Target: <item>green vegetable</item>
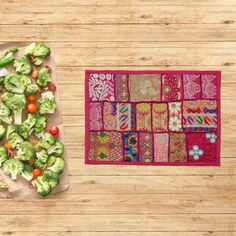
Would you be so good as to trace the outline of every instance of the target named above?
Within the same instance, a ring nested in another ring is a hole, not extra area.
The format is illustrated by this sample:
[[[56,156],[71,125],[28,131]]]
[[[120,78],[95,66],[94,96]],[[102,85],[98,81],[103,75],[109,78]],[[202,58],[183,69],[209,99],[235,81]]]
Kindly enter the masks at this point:
[[[34,131],[36,135],[41,133],[45,129],[47,121],[47,120],[46,116],[43,115],[38,118],[34,128]]]
[[[52,188],[56,187],[60,182],[60,178],[58,174],[50,170],[45,170],[43,174],[43,176],[47,182],[48,182],[51,187]]]
[[[33,175],[32,172],[34,168],[31,166],[27,164],[25,164],[24,167],[23,172],[22,170],[21,176],[28,181],[32,180],[33,179]]]
[[[5,92],[2,96],[3,101],[5,102],[6,106],[12,110],[14,115],[14,123],[18,125],[22,123],[22,110],[25,108],[26,104],[26,97],[23,95],[16,94],[7,92]]]
[[[19,49],[17,48],[12,48],[8,49],[2,56],[1,59],[6,57],[10,54],[17,52],[18,52]]]
[[[2,146],[0,146],[0,166],[2,166],[2,165],[8,158],[8,152],[7,152],[6,148],[5,148]]]
[[[36,48],[36,43],[34,42],[32,43],[28,46],[25,48],[25,52],[24,55],[27,56],[32,56],[34,52],[35,46]]]
[[[54,164],[57,158],[58,157],[53,156],[49,156],[47,163],[47,166],[50,167]]]
[[[21,144],[24,140],[23,139],[18,133],[14,132],[10,134],[9,137],[8,141],[13,148],[19,149]]]
[[[7,160],[3,163],[2,168],[3,172],[7,175],[11,175],[12,180],[16,180],[17,176],[21,174],[24,168],[24,164],[19,160],[15,159],[9,159]]]
[[[0,103],[0,120],[8,124],[10,124],[14,121],[13,120],[11,116],[11,112],[9,108],[3,103]]]
[[[43,87],[47,87],[49,81],[50,83],[52,79],[51,80],[51,75],[48,69],[46,68],[42,68],[39,72],[38,78],[37,80],[37,84],[42,87],[45,88]]]
[[[2,125],[0,125],[0,141],[4,138],[6,131],[5,127]]]
[[[39,113],[42,114],[50,113],[51,114],[55,112],[56,106],[55,97],[53,93],[54,92],[48,91],[46,92],[45,92],[41,94],[41,98],[39,100],[40,105],[39,108]]]
[[[45,164],[40,161],[41,160],[36,159],[34,163],[34,167],[42,170],[45,165]]]
[[[28,113],[27,116],[26,120],[20,125],[18,126],[17,131],[23,138],[27,139],[32,133],[33,132],[33,128],[37,121],[37,119],[36,115]]]
[[[17,158],[22,161],[29,161],[33,159],[35,155],[35,151],[34,146],[30,143],[31,142],[25,141],[21,143],[19,148],[17,152]]]
[[[16,72],[21,74],[28,75],[30,74],[32,70],[32,66],[30,62],[29,63],[28,59],[24,58],[20,59],[15,60],[13,65],[16,69]]]
[[[43,148],[48,149],[52,146],[54,145],[55,141],[54,137],[49,133],[47,132],[46,131],[43,135],[42,139],[39,140],[38,145]]]
[[[39,66],[43,64],[43,60],[41,58],[37,57],[33,60],[33,64],[36,66]]]
[[[60,141],[56,141],[54,145],[50,147],[47,151],[49,155],[52,155],[60,157],[63,153],[64,151],[64,146]]]
[[[50,48],[48,47],[43,43],[39,43],[34,49],[33,54],[34,57],[41,57],[45,58],[45,57],[49,56],[50,52]]]
[[[51,167],[48,168],[48,170],[50,170],[58,174],[61,174],[63,171],[65,166],[65,162],[63,158],[58,157],[58,159],[57,157],[54,163]]]
[[[37,193],[44,197],[50,194],[51,192],[51,187],[47,181],[46,181],[45,177],[41,176],[37,177],[34,181],[36,185],[37,189]]]
[[[0,67],[3,67],[11,63],[16,59],[12,57],[10,57],[1,61],[0,62]]]
[[[6,137],[8,141],[10,134],[14,133],[15,131],[16,133],[16,126],[12,124],[7,126]]]
[[[47,164],[47,161],[49,157],[49,156],[46,150],[44,149],[42,149],[42,150],[36,153],[36,158],[41,162],[45,164],[46,162]]]
[[[25,95],[33,95],[37,94],[37,93],[39,89],[37,84],[31,84],[27,86],[25,90]]]
[[[25,75],[19,75],[14,73],[10,73],[5,77],[3,85],[4,85],[5,89],[11,92],[20,94],[24,93],[25,89],[32,83],[31,78]]]

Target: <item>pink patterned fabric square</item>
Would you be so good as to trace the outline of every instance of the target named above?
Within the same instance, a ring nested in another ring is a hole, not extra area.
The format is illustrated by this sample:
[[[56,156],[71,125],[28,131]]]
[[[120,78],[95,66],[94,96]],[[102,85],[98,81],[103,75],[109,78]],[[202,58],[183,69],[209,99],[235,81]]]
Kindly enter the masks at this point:
[[[202,77],[202,98],[209,99],[216,99],[217,97],[217,84],[218,86],[217,80],[218,82],[217,75],[215,74],[203,74]]]
[[[89,114],[89,118],[90,130],[101,130],[102,128],[102,103],[92,103],[91,101],[90,105]]]
[[[200,75],[198,74],[184,74],[183,77],[184,96],[184,99],[199,99],[201,96],[201,82]]]

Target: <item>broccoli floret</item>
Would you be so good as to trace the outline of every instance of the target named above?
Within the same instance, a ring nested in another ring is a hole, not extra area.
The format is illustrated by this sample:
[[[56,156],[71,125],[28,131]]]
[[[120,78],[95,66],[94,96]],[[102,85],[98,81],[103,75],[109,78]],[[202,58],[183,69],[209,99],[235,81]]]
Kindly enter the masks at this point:
[[[6,137],[8,141],[9,139],[10,134],[14,133],[15,131],[16,133],[16,126],[12,124],[7,126]]]
[[[51,187],[52,188],[56,187],[60,182],[60,178],[58,174],[50,170],[46,170],[45,172],[44,170],[43,176],[47,181]]]
[[[9,108],[3,103],[0,103],[0,120],[8,124],[11,124],[13,121],[12,117],[10,116],[11,112]]]
[[[47,151],[44,149],[42,149],[42,150],[36,153],[36,158],[41,162],[45,164],[46,162],[47,164],[48,156],[49,158]]]
[[[20,94],[24,93],[25,90],[32,82],[29,76],[25,75],[21,75],[13,73],[11,73],[6,76],[4,80],[4,85],[5,89],[11,92]]]
[[[4,138],[6,131],[5,127],[2,125],[0,125],[0,141]]]
[[[25,90],[25,95],[33,95],[37,94],[37,93],[39,89],[37,84],[31,84],[27,86]]]
[[[36,66],[39,66],[43,64],[43,60],[41,58],[37,57],[33,60],[33,64]]]
[[[46,116],[42,115],[44,116],[41,116],[38,118],[34,128],[34,131],[36,135],[41,133],[45,128],[46,126],[47,120]]]
[[[48,169],[58,174],[61,174],[63,171],[65,166],[65,162],[63,158],[58,157],[58,159],[57,157],[53,165],[50,167]]]
[[[42,139],[39,140],[38,145],[43,148],[48,149],[52,146],[54,145],[55,141],[54,137],[49,133],[47,132],[46,131],[43,135]]]
[[[48,47],[43,43],[39,43],[34,49],[33,54],[34,57],[41,57],[45,58],[45,57],[49,56],[50,52],[50,48]]]
[[[42,170],[45,165],[45,164],[40,161],[41,160],[36,159],[34,163],[34,167],[38,169],[41,169]]]
[[[19,148],[17,152],[17,158],[22,161],[29,161],[33,159],[35,155],[36,152],[35,151],[34,147],[30,142],[26,141],[25,141],[21,143]]]
[[[2,165],[8,158],[8,152],[7,152],[6,148],[5,148],[2,146],[0,146],[0,166],[2,166]]]
[[[30,62],[29,63],[28,59],[24,58],[20,59],[18,59],[14,61],[13,65],[16,69],[16,72],[22,74],[26,75],[30,74],[32,70],[32,66]]]
[[[45,92],[41,94],[41,98],[39,100],[40,105],[39,108],[39,113],[42,114],[50,113],[51,114],[55,112],[56,106],[55,97],[53,93],[54,92],[48,91],[46,92]]]
[[[25,164],[24,167],[23,172],[22,170],[21,176],[28,181],[32,180],[33,178],[33,176],[32,172],[34,168],[32,166]]]
[[[45,87],[48,85],[48,82],[51,82],[51,75],[48,69],[46,68],[42,68],[39,72],[38,78],[37,80],[37,84],[42,87],[44,88]]]
[[[24,168],[24,164],[19,160],[15,159],[9,159],[7,160],[3,163],[2,168],[3,172],[7,175],[11,175],[12,180],[16,180],[17,176],[21,174]]]
[[[60,141],[56,141],[54,145],[50,147],[47,151],[49,155],[54,154],[52,155],[57,156],[59,157],[63,154],[64,150],[64,146]]]
[[[25,53],[24,54],[25,56],[29,56],[33,55],[35,47],[36,47],[36,43],[34,42],[30,44],[30,45],[25,48]]]
[[[17,133],[21,135],[24,139],[27,139],[29,136],[29,132],[27,128],[22,124],[18,126],[17,129]]]
[[[3,101],[5,102],[6,106],[12,110],[14,114],[14,123],[18,125],[22,123],[22,110],[25,108],[26,104],[26,97],[23,95],[16,94],[7,92],[5,92],[2,96]]]
[[[21,144],[24,140],[23,139],[18,133],[14,132],[10,134],[9,137],[8,142],[9,140],[10,145],[14,148],[19,149],[19,148]]]
[[[51,192],[51,187],[47,181],[46,181],[45,177],[41,176],[37,177],[34,181],[36,185],[37,189],[37,193],[44,197],[50,194]]]
[[[33,128],[37,121],[37,118],[35,114],[29,114],[31,113],[27,114],[27,118],[19,127],[18,125],[17,131],[23,138],[27,139],[32,132],[33,132]]]
[[[58,157],[53,156],[49,156],[47,163],[47,166],[50,167],[54,164],[57,158]]]

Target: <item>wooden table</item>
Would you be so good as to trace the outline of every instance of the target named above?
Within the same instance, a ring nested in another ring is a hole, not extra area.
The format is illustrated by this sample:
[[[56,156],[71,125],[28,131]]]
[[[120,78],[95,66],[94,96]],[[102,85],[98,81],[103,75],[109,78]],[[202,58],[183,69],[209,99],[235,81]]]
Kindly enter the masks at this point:
[[[66,235],[77,236],[170,236],[225,236],[236,235],[236,177],[236,124],[236,0],[230,0],[175,0],[34,0],[4,0],[0,6],[0,42],[13,41],[50,41],[55,45],[62,105],[62,109],[65,127],[65,137],[69,156],[70,188],[67,192],[46,200],[26,201],[1,200],[0,230],[2,235],[27,236],[41,235],[52,236]],[[84,72],[86,68],[106,69],[222,69],[222,167],[169,167],[115,166],[89,166],[84,164]]]

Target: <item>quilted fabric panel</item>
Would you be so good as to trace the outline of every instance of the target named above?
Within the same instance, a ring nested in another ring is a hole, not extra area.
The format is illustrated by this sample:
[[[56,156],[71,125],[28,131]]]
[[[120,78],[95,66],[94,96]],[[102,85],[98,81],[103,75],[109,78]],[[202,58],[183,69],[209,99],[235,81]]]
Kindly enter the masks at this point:
[[[214,165],[220,165],[220,83],[221,75],[219,71],[114,71],[94,70],[92,71],[86,71],[85,86],[85,114],[86,118],[85,131],[85,160],[87,164],[156,165],[203,165],[207,166]]]

